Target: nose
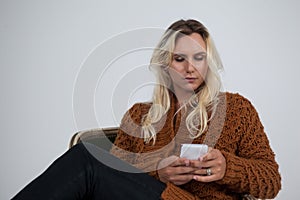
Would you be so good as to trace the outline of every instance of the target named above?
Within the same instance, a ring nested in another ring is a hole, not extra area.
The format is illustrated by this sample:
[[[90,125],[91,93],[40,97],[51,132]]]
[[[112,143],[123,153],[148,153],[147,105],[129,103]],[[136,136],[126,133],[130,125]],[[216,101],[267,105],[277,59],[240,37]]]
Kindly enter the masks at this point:
[[[192,73],[196,70],[195,69],[193,62],[189,59],[188,61],[187,59],[186,68],[186,72],[188,73]]]

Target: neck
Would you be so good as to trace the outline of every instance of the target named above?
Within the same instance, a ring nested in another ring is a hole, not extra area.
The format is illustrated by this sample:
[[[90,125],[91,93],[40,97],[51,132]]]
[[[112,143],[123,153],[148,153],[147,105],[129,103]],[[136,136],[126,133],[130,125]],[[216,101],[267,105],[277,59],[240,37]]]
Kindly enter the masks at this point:
[[[190,99],[193,94],[192,92],[183,92],[185,93],[179,92],[179,93],[175,91],[175,95],[177,100],[176,105],[176,109],[178,109],[183,105]]]

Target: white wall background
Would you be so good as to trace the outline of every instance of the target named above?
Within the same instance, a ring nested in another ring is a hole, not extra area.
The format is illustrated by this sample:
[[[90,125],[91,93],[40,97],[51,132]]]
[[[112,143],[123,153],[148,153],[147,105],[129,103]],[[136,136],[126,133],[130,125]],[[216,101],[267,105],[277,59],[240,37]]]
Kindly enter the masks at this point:
[[[250,99],[258,110],[280,165],[283,187],[277,199],[294,199],[298,196],[297,185],[299,185],[299,137],[300,129],[298,125],[300,110],[298,104],[300,100],[299,87],[299,61],[300,29],[299,25],[300,11],[300,2],[295,0],[247,0],[174,1],[118,1],[114,0],[104,1],[76,1],[72,0],[54,1],[33,0],[21,1],[0,0],[0,125],[1,129],[0,152],[1,159],[0,172],[0,199],[8,199],[44,170],[52,162],[66,150],[70,137],[77,129],[73,118],[72,103],[72,94],[76,76],[82,63],[92,49],[111,36],[127,30],[142,27],[158,27],[165,28],[179,18],[195,18],[205,23],[212,34],[225,66],[224,83],[226,90],[240,93]],[[114,120],[103,125],[115,125]]]

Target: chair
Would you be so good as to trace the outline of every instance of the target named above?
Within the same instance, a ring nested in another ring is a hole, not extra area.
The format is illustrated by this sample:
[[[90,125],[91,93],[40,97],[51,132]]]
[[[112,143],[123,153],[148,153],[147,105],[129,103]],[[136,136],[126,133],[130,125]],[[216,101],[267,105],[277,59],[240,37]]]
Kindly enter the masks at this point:
[[[91,143],[102,148],[108,151],[109,151],[117,135],[119,128],[120,127],[110,127],[106,128],[97,128],[88,130],[80,131],[76,133],[72,136],[69,144],[69,148],[70,148],[78,143],[83,142],[83,141],[86,142]]]
[[[69,144],[69,148],[79,143],[84,141],[85,142],[91,143],[104,149],[108,151],[111,149],[112,144],[114,141],[117,135],[119,128],[120,127],[109,127],[107,128],[98,128],[81,131],[77,132],[72,136]],[[256,198],[251,195],[248,194],[243,196],[243,200],[261,200]]]

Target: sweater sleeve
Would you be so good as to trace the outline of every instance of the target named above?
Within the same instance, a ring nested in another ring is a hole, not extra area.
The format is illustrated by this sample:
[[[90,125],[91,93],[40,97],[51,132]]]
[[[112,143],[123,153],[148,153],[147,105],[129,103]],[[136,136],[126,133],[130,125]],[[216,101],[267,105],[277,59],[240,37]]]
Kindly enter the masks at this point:
[[[242,122],[237,126],[241,130],[239,142],[237,148],[237,154],[227,152],[225,149],[221,151],[226,159],[227,165],[226,172],[224,178],[216,183],[224,185],[231,190],[240,193],[249,193],[258,198],[274,198],[281,188],[281,179],[278,168],[278,165],[275,160],[275,155],[270,146],[269,141],[265,133],[257,112],[250,102],[246,99],[240,96],[239,96],[235,104],[235,116],[238,116],[239,120],[235,120]]]
[[[159,153],[155,152],[143,152],[144,144],[144,140],[141,136],[142,129],[141,126],[142,117],[147,113],[149,108],[149,104],[136,104],[126,112],[122,120],[119,131],[113,146],[112,145],[111,153],[115,156],[135,167],[145,172],[149,172],[150,175],[157,178],[156,172],[156,168],[157,164],[162,157]]]
[[[134,136],[139,136],[136,134],[140,134],[140,126],[141,118],[139,117],[146,113],[148,109],[144,109],[144,107],[140,104],[136,104],[126,112],[122,120],[118,134],[113,146],[111,150],[111,153],[121,159],[139,168],[141,168],[153,165],[154,162],[155,167],[161,158],[158,156],[154,160],[150,153],[146,156],[141,156],[138,152],[142,151],[140,143],[144,141],[140,138]],[[162,200],[198,200],[199,198],[185,190],[171,183],[167,183],[167,185],[161,196]],[[156,170],[154,170],[149,172],[149,174],[157,179],[159,179],[158,175]],[[149,155],[153,159],[147,159]],[[149,160],[153,160],[150,163]]]
[[[141,107],[142,104],[135,104],[125,113],[122,119],[118,133],[114,143],[110,151],[113,155],[128,163],[133,164],[135,159],[136,154],[139,152],[140,143],[144,141],[139,137],[139,136],[141,132],[141,118],[143,114]]]

